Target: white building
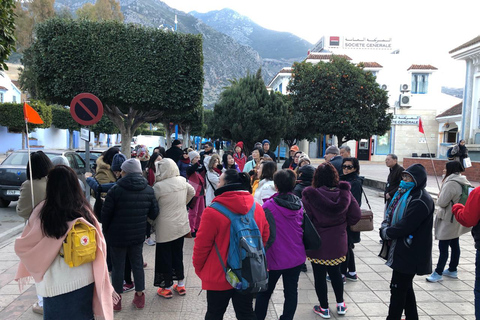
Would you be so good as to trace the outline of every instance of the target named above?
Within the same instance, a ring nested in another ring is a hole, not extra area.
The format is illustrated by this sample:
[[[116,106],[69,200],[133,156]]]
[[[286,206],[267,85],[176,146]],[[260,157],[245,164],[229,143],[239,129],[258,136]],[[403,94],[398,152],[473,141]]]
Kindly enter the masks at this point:
[[[480,160],[480,36],[479,36],[465,43],[449,52],[454,59],[459,60],[464,60],[466,64],[466,78],[464,90],[464,94],[462,108],[462,116],[459,128],[459,138],[466,140],[467,147],[469,151],[469,155],[472,160]]]
[[[21,101],[21,92],[13,83],[6,73],[0,71],[0,103],[4,103],[8,102],[15,103],[20,103]]]

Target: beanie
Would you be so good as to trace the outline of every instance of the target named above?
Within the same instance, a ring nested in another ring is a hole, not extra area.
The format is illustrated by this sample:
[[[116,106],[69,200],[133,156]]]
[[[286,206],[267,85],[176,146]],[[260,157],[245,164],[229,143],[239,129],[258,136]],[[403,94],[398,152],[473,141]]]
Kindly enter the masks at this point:
[[[269,140],[268,139],[264,139],[262,142],[262,146],[266,143],[271,144]]]
[[[142,173],[142,170],[140,162],[138,159],[129,159],[125,161],[124,161],[122,165],[121,166],[121,170],[128,174],[137,173]]]
[[[235,145],[235,149],[237,147],[239,147],[243,150],[244,145],[242,141],[240,141]]]
[[[190,151],[188,154],[190,161],[192,161],[195,157],[199,156],[199,153],[195,151]]]
[[[125,155],[121,154],[122,153],[118,153],[116,154],[115,154],[112,161],[111,170],[114,171],[120,171],[122,170],[121,167],[124,162],[126,159]]]
[[[340,153],[338,147],[335,146],[335,145],[331,145],[333,146],[328,147],[325,152],[325,154],[334,154],[338,155]]]
[[[55,166],[59,165],[63,165],[69,167],[70,167],[70,165],[66,157],[61,155],[59,156],[53,157],[51,160],[53,165]]]
[[[297,145],[293,145],[290,149],[290,151],[295,151],[295,152],[299,151],[299,147]]]
[[[315,167],[311,165],[307,165],[300,168],[299,169],[299,175],[298,180],[303,181],[311,182],[313,179],[314,174],[315,170]]]
[[[180,140],[176,139],[172,142],[172,146],[175,146],[182,145],[182,142]]]

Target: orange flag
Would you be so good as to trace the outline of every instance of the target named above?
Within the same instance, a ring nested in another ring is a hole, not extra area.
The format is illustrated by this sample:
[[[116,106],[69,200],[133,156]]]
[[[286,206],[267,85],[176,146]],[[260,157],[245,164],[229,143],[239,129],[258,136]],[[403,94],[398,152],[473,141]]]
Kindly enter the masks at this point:
[[[41,124],[45,123],[43,121],[37,112],[29,105],[25,102],[24,103],[24,117],[26,122],[36,124]]]

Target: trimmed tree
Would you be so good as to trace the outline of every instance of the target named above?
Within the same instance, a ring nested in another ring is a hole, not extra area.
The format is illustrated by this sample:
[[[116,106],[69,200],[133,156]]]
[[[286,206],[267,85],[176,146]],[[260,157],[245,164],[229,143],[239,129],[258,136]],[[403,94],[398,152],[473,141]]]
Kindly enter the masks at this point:
[[[89,92],[96,95],[102,101],[105,113],[120,130],[122,137],[122,149],[128,150],[133,133],[143,123],[162,119],[172,113],[187,113],[201,104],[203,84],[203,70],[202,37],[198,35],[165,32],[155,29],[130,24],[126,25],[115,21],[96,22],[83,20],[69,20],[51,19],[37,26],[37,41],[27,50],[24,73],[30,80],[23,79],[23,84],[35,86],[39,95],[48,101],[68,106],[75,95],[84,92]]]
[[[108,134],[115,134],[119,133],[119,129],[116,126],[108,117],[104,115],[99,122],[95,124],[91,127],[91,131],[94,132],[95,136],[97,142],[99,142],[99,138],[101,133]]]
[[[0,3],[0,29],[2,30],[0,33],[0,71],[9,70],[5,62],[13,51],[15,50],[15,35],[14,37],[15,29],[15,0],[2,0]]]
[[[80,126],[72,117],[69,109],[63,106],[59,105],[52,105],[52,125],[59,129],[65,129],[69,131],[69,149],[73,149],[73,131],[80,131]]]
[[[294,111],[303,113],[304,127],[314,133],[320,134],[332,134],[337,136],[342,143],[351,140],[367,139],[373,135],[382,135],[390,129],[392,115],[386,112],[389,108],[387,92],[381,89],[372,74],[340,57],[335,57],[329,62],[320,62],[316,64],[304,62],[294,64],[291,81],[289,87],[292,94]]]
[[[23,104],[9,103],[0,104],[0,126],[4,126],[7,127],[9,131],[17,133],[22,133],[22,148],[25,148],[26,135],[26,131],[23,108]],[[28,124],[29,132],[33,131],[37,128],[49,128],[52,123],[52,108],[41,101],[30,101],[29,105],[38,112],[41,118],[45,122],[42,124],[34,124],[30,123]]]
[[[284,142],[288,145],[288,150],[292,146],[296,144],[301,140],[308,139],[306,140],[313,141],[317,137],[316,133],[310,130],[306,130],[305,124],[306,124],[305,114],[298,109],[293,106],[292,95],[283,95],[282,98],[287,107],[287,124],[283,138]]]
[[[215,134],[219,133],[221,137],[227,140],[239,141],[243,141],[247,150],[252,150],[255,142],[265,139],[269,139],[271,143],[271,149],[274,150],[283,136],[287,122],[287,107],[284,102],[281,94],[268,92],[264,83],[261,77],[261,69],[259,69],[256,75],[247,74],[247,76],[238,80],[231,81],[231,86],[226,88],[221,94],[220,101],[214,106],[215,130]]]

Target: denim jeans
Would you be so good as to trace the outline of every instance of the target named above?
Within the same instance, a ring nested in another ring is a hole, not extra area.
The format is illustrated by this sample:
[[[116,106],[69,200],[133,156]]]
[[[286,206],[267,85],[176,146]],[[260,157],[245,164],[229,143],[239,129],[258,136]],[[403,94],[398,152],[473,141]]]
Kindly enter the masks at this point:
[[[50,320],[62,320],[66,319],[73,320],[85,320],[94,318],[93,311],[93,305],[94,283],[68,293],[52,297],[44,297],[43,300],[44,315],[43,319]]]
[[[480,250],[477,249],[476,255],[475,270],[475,278],[474,291],[475,311],[476,319],[480,319]]]
[[[266,316],[268,308],[268,304],[277,282],[282,275],[284,291],[284,302],[283,313],[279,319],[282,320],[292,320],[296,311],[298,299],[298,285],[299,277],[303,264],[292,268],[280,270],[269,270],[268,288],[267,291],[258,293],[256,297],[255,312],[258,320],[264,320]]]
[[[439,240],[439,256],[436,269],[434,270],[440,275],[442,275],[449,255],[449,246],[451,249],[451,254],[449,266],[448,270],[451,272],[457,271],[458,263],[459,265],[460,251],[459,238],[448,240]]]
[[[129,259],[133,274],[135,285],[135,291],[140,292],[145,290],[145,276],[143,266],[143,257],[142,253],[143,249],[143,242],[139,244],[126,247],[110,247],[112,266],[112,284],[116,292],[120,294],[123,293],[123,284],[125,273],[125,263],[128,252]]]

